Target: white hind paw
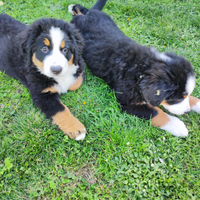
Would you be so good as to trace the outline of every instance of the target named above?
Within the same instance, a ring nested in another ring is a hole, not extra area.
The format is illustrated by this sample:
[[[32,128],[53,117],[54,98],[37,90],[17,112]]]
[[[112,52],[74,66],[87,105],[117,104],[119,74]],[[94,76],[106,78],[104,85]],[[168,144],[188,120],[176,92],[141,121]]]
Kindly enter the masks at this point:
[[[68,6],[68,12],[70,12],[73,16],[73,11],[74,13],[73,8],[74,4],[72,4]]]

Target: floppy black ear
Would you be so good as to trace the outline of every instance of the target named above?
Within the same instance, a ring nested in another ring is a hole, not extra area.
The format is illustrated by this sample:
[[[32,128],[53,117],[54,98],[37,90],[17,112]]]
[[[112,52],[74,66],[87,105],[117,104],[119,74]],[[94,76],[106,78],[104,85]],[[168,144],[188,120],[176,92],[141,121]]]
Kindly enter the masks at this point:
[[[22,38],[20,38],[21,40],[21,44],[23,52],[27,55],[27,59],[29,66],[32,62],[32,60],[33,50],[34,46],[33,46],[35,39],[39,36],[42,31],[42,27],[38,24],[34,23],[34,24],[27,26],[27,27],[22,33],[20,37]]]
[[[160,105],[161,102],[174,93],[174,91],[177,87],[172,83],[166,83],[164,80],[160,79],[156,79],[154,80],[146,80],[142,81],[141,86],[142,91],[144,99],[153,106],[157,106]]]
[[[74,57],[73,62],[76,66],[78,63],[79,57],[81,56],[83,49],[84,45],[84,41],[81,35],[77,29],[75,29],[74,25],[70,24],[71,26],[70,37],[74,45],[74,51],[73,49],[74,53],[73,51]],[[67,27],[68,29],[69,32],[69,27]]]
[[[73,61],[76,66],[78,63],[79,57],[81,56],[83,49],[84,45],[84,41],[81,35],[78,31],[74,31],[74,33],[75,33],[73,37],[74,37],[74,46],[75,44],[74,53],[74,61]]]

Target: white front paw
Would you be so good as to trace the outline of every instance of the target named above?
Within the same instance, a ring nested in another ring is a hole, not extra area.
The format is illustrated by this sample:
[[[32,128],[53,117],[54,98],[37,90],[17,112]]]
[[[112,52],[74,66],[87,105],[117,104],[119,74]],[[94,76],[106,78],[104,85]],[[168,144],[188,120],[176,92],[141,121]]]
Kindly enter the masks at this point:
[[[195,106],[191,107],[192,110],[198,113],[200,113],[200,102],[198,102]]]
[[[76,141],[83,140],[85,139],[86,133],[83,133],[81,134],[75,138]]]
[[[169,132],[173,134],[172,135],[179,137],[184,137],[188,136],[188,131],[184,123],[176,117],[169,115],[168,116],[170,121],[164,126],[160,127],[160,128]]]

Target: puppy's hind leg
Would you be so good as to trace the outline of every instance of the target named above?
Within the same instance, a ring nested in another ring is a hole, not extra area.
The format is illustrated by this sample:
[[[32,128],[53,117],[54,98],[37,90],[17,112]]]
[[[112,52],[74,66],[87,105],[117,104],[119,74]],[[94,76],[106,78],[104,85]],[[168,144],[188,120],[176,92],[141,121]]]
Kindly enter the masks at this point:
[[[76,5],[71,4],[73,5],[69,5],[68,7],[68,11],[74,16],[79,15],[86,15],[89,10],[86,8],[78,4]]]
[[[73,91],[78,90],[76,89],[80,88],[83,83],[85,78],[85,74],[84,73],[80,75],[77,79],[75,83],[68,88],[68,90]]]

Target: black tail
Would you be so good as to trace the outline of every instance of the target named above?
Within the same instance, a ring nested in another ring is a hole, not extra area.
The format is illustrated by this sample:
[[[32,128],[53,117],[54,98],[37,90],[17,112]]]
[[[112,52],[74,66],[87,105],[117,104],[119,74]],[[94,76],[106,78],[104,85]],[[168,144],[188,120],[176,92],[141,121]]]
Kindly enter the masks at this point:
[[[94,9],[99,10],[101,11],[106,3],[107,0],[98,0],[95,5],[90,9]]]

